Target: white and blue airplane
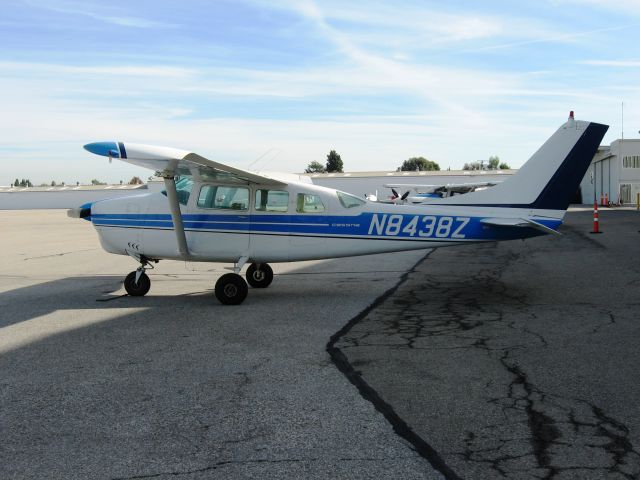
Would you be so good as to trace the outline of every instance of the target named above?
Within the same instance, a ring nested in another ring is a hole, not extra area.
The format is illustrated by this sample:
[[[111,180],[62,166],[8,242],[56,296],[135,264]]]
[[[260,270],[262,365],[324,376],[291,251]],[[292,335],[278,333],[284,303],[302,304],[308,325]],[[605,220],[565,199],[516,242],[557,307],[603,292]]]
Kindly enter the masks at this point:
[[[608,128],[602,124],[574,120],[572,111],[569,119],[542,145],[515,175],[490,189],[439,199],[423,205],[396,205],[371,202],[343,192],[302,182],[287,181],[234,168],[186,151],[163,147],[115,142],[90,143],[83,148],[93,153],[150,168],[164,179],[165,191],[98,201],[68,211],[70,216],[90,220],[96,228],[103,248],[110,253],[132,256],[141,266],[125,278],[124,287],[130,296],[143,296],[150,290],[150,280],[145,272],[161,259],[234,263],[233,272],[221,276],[215,285],[215,295],[222,304],[241,304],[248,294],[247,282],[254,288],[268,288],[274,277],[269,263],[322,259],[422,249],[482,242],[522,239],[545,234],[556,234],[572,198]],[[247,263],[246,281],[239,273]]]

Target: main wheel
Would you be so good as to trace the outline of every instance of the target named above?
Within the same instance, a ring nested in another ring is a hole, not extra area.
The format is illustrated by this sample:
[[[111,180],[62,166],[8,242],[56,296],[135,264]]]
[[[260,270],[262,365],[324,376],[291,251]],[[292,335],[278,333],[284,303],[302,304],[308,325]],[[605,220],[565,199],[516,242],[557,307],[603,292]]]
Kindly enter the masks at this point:
[[[248,293],[248,287],[246,282],[240,275],[233,273],[227,273],[219,278],[215,286],[215,295],[221,303],[228,305],[236,305],[242,303],[245,299]]]
[[[247,282],[254,288],[266,288],[272,283],[273,279],[273,271],[271,267],[266,263],[258,264],[252,263],[247,270],[246,275]]]
[[[136,270],[127,275],[124,281],[124,286],[127,293],[131,296],[143,296],[147,294],[150,289],[150,280],[148,276],[143,272],[140,277],[136,284]]]

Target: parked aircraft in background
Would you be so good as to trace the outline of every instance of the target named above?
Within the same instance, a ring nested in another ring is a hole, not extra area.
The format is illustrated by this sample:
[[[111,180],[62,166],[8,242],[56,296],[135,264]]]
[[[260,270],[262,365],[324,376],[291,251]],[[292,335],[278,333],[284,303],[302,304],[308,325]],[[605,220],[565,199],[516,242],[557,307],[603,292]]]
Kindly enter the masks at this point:
[[[394,203],[403,203],[416,204],[431,203],[432,199],[437,199],[450,197],[456,195],[460,195],[489,188],[501,183],[501,181],[496,181],[492,182],[481,182],[471,183],[426,185],[424,184],[385,184],[384,187],[391,189],[392,194],[389,200]],[[399,189],[405,193],[400,194],[396,189]]]
[[[150,290],[150,280],[145,271],[161,259],[234,263],[234,272],[220,276],[215,285],[215,295],[223,304],[239,304],[247,297],[247,282],[256,289],[271,285],[274,273],[268,263],[332,258],[430,248],[480,242],[521,239],[549,233],[556,234],[572,197],[585,173],[608,127],[602,124],[573,120],[573,112],[568,121],[561,126],[514,176],[488,189],[437,199],[426,205],[393,205],[368,201],[346,193],[310,184],[276,179],[231,167],[183,150],[118,142],[90,143],[84,147],[92,153],[150,168],[164,178],[166,191],[99,201],[69,211],[69,215],[90,220],[96,228],[103,248],[110,253],[132,256],[141,265],[124,279],[124,287],[131,296],[143,296]],[[247,263],[246,282],[239,274]]]

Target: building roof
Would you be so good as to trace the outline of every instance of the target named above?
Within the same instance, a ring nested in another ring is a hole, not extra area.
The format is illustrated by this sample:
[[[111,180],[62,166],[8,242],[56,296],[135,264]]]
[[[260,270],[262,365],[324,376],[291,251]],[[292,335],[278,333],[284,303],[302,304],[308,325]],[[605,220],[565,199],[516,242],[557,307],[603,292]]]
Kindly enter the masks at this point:
[[[127,184],[119,185],[81,185],[80,186],[72,185],[49,187],[30,187],[0,186],[0,193],[34,192],[57,192],[88,191],[121,190],[144,190],[148,188],[146,184],[131,185]]]
[[[301,174],[313,178],[343,178],[390,177],[394,177],[399,178],[411,176],[423,176],[427,177],[432,176],[462,176],[466,177],[471,176],[496,175],[511,175],[517,173],[516,169],[508,170],[474,170],[470,171],[462,170],[419,171],[382,171],[356,172],[334,173],[315,173]]]

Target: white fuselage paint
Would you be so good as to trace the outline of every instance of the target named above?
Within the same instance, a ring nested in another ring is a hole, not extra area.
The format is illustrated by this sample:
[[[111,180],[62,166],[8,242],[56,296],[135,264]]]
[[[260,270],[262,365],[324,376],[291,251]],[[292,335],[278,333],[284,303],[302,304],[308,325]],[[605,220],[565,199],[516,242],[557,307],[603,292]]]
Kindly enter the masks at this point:
[[[204,183],[195,183],[187,205],[181,205],[181,209],[191,261],[235,262],[241,257],[247,257],[254,262],[282,262],[321,259],[431,248],[469,242],[494,240],[471,235],[470,219],[494,216],[498,213],[519,216],[531,213],[516,209],[498,209],[448,206],[444,208],[430,205],[396,205],[368,202],[358,207],[346,208],[341,205],[334,190],[308,184],[291,183],[278,189],[289,192],[288,212],[278,213],[257,211],[252,201],[248,211],[231,211],[198,208],[197,204],[198,192]],[[92,205],[92,218],[104,249],[115,254],[142,254],[150,258],[165,259],[183,259],[178,251],[175,233],[168,217],[170,213],[167,197],[160,192],[140,196],[100,201]],[[296,198],[299,193],[319,195],[325,207],[325,212],[317,213],[296,213]],[[115,217],[123,216],[162,220],[131,221],[130,225],[119,225],[125,220],[111,221]],[[197,222],[197,228],[189,219],[194,215],[213,215],[215,219]],[[257,189],[270,187],[242,185],[249,188],[252,200]]]

